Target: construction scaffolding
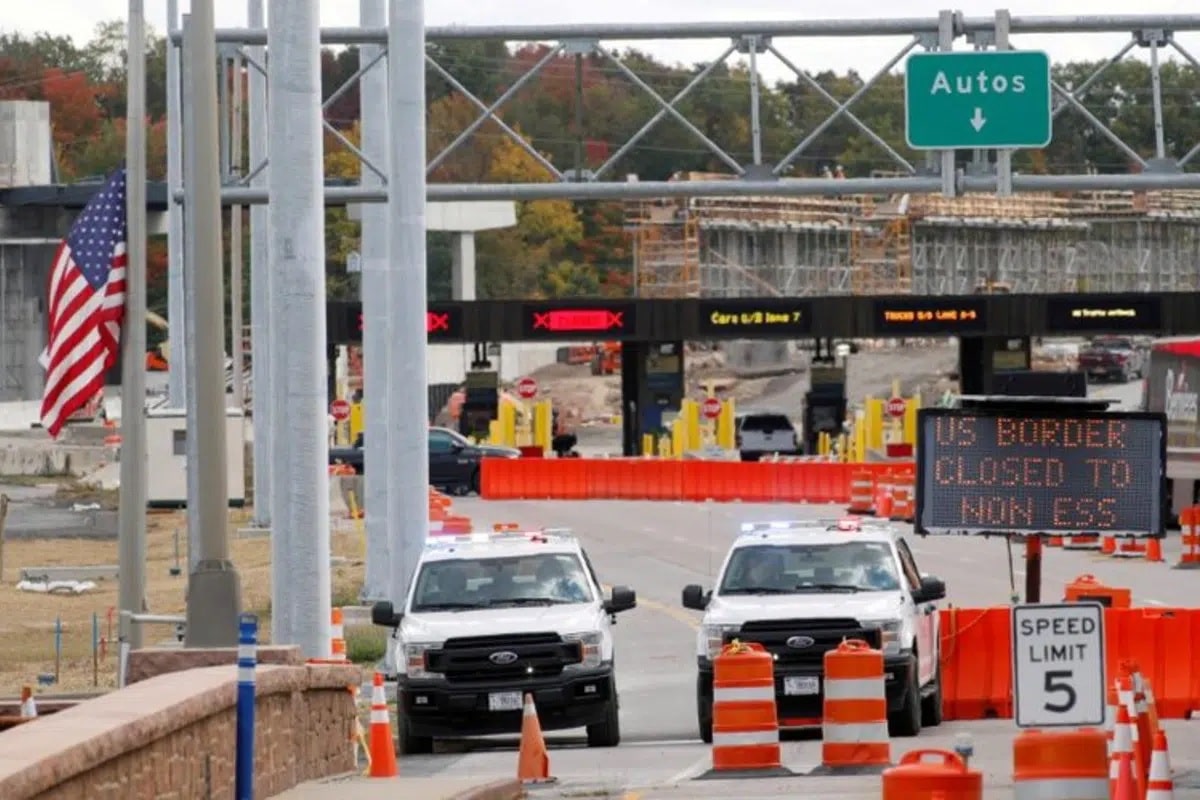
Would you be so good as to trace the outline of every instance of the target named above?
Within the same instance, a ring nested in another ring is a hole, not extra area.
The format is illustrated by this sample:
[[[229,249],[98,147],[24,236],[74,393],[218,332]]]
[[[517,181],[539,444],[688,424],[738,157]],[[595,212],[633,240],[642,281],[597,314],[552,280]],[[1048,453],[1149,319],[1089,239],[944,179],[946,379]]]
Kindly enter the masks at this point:
[[[630,203],[629,211],[639,296],[658,297],[875,294],[962,294],[990,284],[1005,284],[1015,292],[1040,293],[1082,291],[1194,291],[1200,288],[1200,192],[1096,192],[1068,194],[1033,194],[1010,197],[917,195],[886,196],[701,198]],[[685,172],[674,180],[711,180],[729,177]]]

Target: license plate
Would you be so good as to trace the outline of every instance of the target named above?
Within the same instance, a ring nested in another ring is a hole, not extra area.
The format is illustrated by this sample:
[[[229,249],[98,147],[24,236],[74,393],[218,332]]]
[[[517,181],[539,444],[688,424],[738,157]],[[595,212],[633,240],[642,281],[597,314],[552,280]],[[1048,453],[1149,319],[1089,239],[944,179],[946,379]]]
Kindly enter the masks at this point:
[[[819,694],[820,682],[818,677],[798,676],[784,677],[784,694],[790,696],[809,696]]]
[[[489,711],[495,712],[521,710],[523,707],[523,698],[521,692],[503,692],[499,693],[491,693],[488,697],[488,703]]]

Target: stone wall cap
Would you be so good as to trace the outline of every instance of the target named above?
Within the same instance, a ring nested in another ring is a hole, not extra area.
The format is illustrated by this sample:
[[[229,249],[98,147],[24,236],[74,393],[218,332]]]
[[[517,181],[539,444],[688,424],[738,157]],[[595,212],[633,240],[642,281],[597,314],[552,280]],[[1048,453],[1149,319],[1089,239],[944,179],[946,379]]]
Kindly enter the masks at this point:
[[[237,666],[221,665],[158,675],[0,734],[0,797],[15,798],[34,796],[92,768],[235,705]],[[295,691],[340,689],[356,686],[361,682],[361,671],[357,666],[315,665],[294,666],[260,665],[256,669],[256,695],[261,696]]]

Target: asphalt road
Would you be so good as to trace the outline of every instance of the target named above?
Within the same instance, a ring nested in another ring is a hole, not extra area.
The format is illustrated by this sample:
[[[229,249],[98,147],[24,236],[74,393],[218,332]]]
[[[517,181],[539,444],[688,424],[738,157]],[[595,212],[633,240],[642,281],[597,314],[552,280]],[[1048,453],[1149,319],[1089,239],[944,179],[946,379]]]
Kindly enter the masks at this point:
[[[560,780],[555,786],[538,789],[535,797],[609,797],[626,799],[713,797],[766,798],[802,790],[832,797],[878,797],[879,778],[793,778],[736,782],[692,779],[710,767],[710,753],[697,737],[694,702],[694,637],[699,615],[679,606],[680,588],[693,581],[709,586],[740,521],[840,516],[844,509],[834,506],[604,502],[495,502],[461,499],[456,505],[479,523],[515,521],[527,526],[570,526],[582,540],[604,582],[632,586],[639,594],[639,608],[620,617],[618,628],[618,680],[622,703],[623,744],[614,751],[589,751],[579,735],[550,735],[551,771]],[[946,580],[951,604],[967,607],[1007,604],[1012,593],[1006,544],[1000,540],[914,537],[911,543],[922,570]],[[1044,598],[1060,598],[1064,585],[1083,573],[1132,590],[1136,604],[1148,606],[1187,606],[1197,598],[1197,573],[1172,570],[1165,564],[1113,560],[1090,553],[1048,550],[1044,562]],[[975,723],[948,723],[913,740],[893,740],[893,757],[918,746],[950,748],[959,734],[970,734],[990,788],[988,797],[1007,797],[1014,726],[1007,720]],[[515,768],[515,739],[441,743],[435,756],[403,757],[401,771],[408,775],[494,778],[511,776]],[[1171,724],[1173,762],[1178,769],[1200,769],[1200,724]],[[785,737],[784,763],[797,772],[807,772],[821,762],[817,739]],[[1024,576],[1018,551],[1012,581],[1022,588]],[[1166,545],[1168,564],[1178,556],[1177,540]]]
[[[462,498],[455,506],[481,525],[512,521],[531,527],[570,526],[583,541],[603,581],[632,586],[639,594],[639,608],[621,616],[617,627],[618,681],[622,704],[623,743],[616,750],[587,750],[580,735],[549,735],[551,770],[558,783],[533,790],[533,797],[578,797],[641,800],[735,797],[745,800],[812,794],[832,798],[879,798],[879,777],[811,777],[803,775],[820,763],[820,743],[814,736],[784,736],[784,763],[797,777],[750,780],[706,780],[702,777],[711,765],[710,750],[697,739],[694,702],[694,642],[700,615],[680,607],[680,589],[690,582],[710,586],[740,521],[843,516],[841,506],[643,502],[495,502]],[[913,537],[910,541],[921,569],[946,580],[949,603],[963,607],[1005,605],[1025,581],[1019,549],[1010,575],[1007,544],[1000,540]],[[1043,565],[1043,598],[1060,598],[1065,585],[1085,572],[1104,582],[1130,588],[1136,604],[1146,606],[1187,606],[1196,603],[1198,574],[1169,569],[1180,551],[1176,538],[1165,545],[1166,564],[1114,560],[1091,553],[1047,550]],[[972,765],[984,772],[989,800],[1011,797],[1011,742],[1016,730],[1011,720],[945,724],[912,740],[893,740],[893,758],[918,747],[950,749],[966,735],[976,748]],[[514,775],[516,739],[441,742],[435,755],[402,757],[401,773],[409,776],[501,778]],[[1200,784],[1188,770],[1200,771],[1200,723],[1168,722],[1173,764],[1181,779],[1176,798],[1200,797]],[[1119,400],[1121,409],[1135,408],[1142,390],[1139,383],[1094,387],[1091,395]]]

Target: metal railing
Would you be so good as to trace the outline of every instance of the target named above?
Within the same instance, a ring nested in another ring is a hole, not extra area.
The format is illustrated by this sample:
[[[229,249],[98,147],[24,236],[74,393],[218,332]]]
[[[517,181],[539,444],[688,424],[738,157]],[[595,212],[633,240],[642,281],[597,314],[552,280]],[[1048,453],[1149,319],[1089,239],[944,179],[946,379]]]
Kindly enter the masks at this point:
[[[118,688],[124,688],[126,684],[127,671],[130,648],[130,636],[134,625],[174,625],[176,638],[182,642],[186,631],[186,617],[182,615],[168,615],[144,613],[134,613],[123,609],[119,614],[118,631],[119,653],[117,683]]]

